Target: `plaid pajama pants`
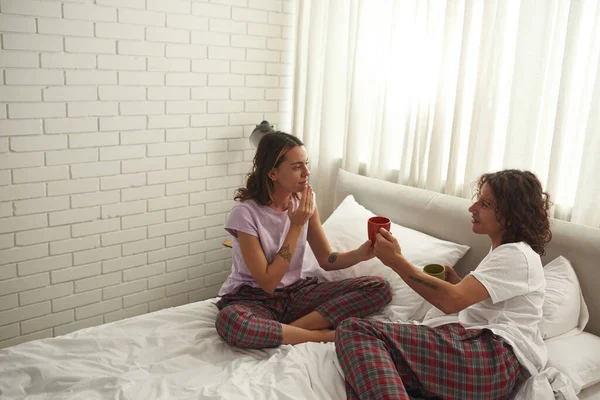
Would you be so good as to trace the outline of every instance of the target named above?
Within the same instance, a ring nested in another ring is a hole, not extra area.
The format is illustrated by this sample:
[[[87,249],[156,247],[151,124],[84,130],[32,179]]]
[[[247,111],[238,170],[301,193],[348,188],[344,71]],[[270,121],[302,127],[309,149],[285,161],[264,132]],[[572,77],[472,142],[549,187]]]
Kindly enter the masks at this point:
[[[336,353],[346,378],[347,399],[398,399],[409,400],[411,396],[419,396],[431,399],[457,400],[482,399],[506,399],[511,395],[521,375],[525,374],[510,346],[488,329],[465,329],[462,325],[455,323],[432,328],[422,325],[387,323],[349,318],[341,323],[336,331]]]
[[[218,334],[229,344],[243,348],[267,348],[280,346],[282,342],[282,332],[281,323],[288,324],[313,311],[317,311],[335,327],[349,316],[366,316],[384,307],[392,298],[389,283],[378,277],[362,277],[333,282],[318,283],[316,278],[302,279],[287,287],[278,289],[270,296],[261,289],[244,286],[232,294],[224,295],[216,305],[220,310],[215,323]]]

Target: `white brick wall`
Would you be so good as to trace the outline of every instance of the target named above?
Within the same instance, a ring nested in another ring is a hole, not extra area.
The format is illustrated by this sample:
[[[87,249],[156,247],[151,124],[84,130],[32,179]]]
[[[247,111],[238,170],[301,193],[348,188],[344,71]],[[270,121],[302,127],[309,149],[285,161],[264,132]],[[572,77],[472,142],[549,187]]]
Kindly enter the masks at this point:
[[[240,186],[254,156],[247,139],[255,124],[267,118],[281,130],[289,130],[290,116],[295,0],[0,0],[0,347],[71,332],[75,330],[215,296],[230,267],[232,254],[220,244],[227,236],[223,229],[236,187]]]

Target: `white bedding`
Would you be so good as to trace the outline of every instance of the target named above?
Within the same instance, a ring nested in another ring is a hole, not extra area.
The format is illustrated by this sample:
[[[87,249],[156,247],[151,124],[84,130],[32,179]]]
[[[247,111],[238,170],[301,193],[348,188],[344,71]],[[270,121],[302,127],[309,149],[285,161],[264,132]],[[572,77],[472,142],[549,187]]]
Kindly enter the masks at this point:
[[[266,350],[243,350],[230,347],[219,338],[214,327],[217,311],[214,298],[204,301],[168,309],[82,330],[60,337],[39,340],[0,350],[0,398],[7,399],[194,399],[345,399],[344,382],[332,343],[311,343]],[[553,393],[548,381],[538,376],[536,381],[532,378],[519,394],[518,399],[547,399],[545,393]],[[576,399],[571,396],[556,396],[557,399]],[[553,380],[556,389],[561,380]]]
[[[217,310],[211,299],[82,330],[65,336],[35,341],[0,350],[0,399],[9,399],[154,399],[344,399],[345,395],[342,377],[334,363],[335,354],[333,344],[312,343],[267,350],[239,350],[226,345],[218,336],[214,327]]]

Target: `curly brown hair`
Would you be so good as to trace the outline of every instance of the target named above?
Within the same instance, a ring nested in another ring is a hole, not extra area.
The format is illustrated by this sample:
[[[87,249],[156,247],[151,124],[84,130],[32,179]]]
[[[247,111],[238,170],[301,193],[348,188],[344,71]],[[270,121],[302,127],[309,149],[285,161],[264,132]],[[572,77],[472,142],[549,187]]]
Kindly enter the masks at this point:
[[[253,162],[253,166],[251,171],[247,176],[246,187],[239,188],[236,192],[234,199],[242,202],[248,200],[253,199],[264,205],[270,205],[272,202],[272,197],[274,185],[268,174],[273,168],[278,168],[285,159],[285,155],[291,148],[304,145],[300,139],[290,134],[279,131],[264,135],[259,143]],[[295,192],[292,196],[299,198]]]
[[[550,241],[552,237],[549,218],[549,210],[551,203],[549,194],[543,191],[542,184],[533,172],[513,169],[507,169],[498,172],[485,174],[480,177],[477,186],[477,195],[481,190],[482,186],[487,183],[491,189],[496,199],[496,207],[495,211],[497,220],[501,222],[505,230],[502,240],[502,244],[519,242],[523,241],[529,244],[534,251],[540,255],[544,255],[546,246]]]

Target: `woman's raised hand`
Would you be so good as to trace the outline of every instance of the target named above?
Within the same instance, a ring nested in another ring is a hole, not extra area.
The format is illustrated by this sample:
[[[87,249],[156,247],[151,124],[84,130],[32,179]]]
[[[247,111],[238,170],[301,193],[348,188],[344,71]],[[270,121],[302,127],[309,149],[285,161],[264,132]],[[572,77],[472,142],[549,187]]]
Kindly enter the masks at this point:
[[[288,208],[288,215],[292,225],[303,226],[310,218],[312,214],[313,204],[313,193],[311,185],[307,185],[304,189],[298,207],[294,210],[292,209],[291,202]]]

